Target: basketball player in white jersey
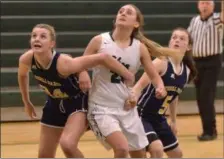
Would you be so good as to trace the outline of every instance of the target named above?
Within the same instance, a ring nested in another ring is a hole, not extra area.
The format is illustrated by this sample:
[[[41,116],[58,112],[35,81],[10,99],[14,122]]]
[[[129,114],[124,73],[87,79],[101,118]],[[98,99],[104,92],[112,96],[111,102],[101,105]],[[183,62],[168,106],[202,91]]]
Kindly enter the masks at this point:
[[[95,67],[93,70],[93,80],[92,87],[89,92],[89,107],[88,118],[90,126],[94,133],[104,146],[108,149],[112,148],[114,152],[114,157],[119,158],[128,157],[128,153],[130,153],[131,157],[144,157],[145,155],[144,148],[149,144],[144,132],[143,126],[137,112],[136,108],[127,111],[123,108],[125,102],[131,94],[130,90],[123,82],[123,78],[104,67]],[[137,72],[141,64],[143,65],[146,72],[152,80],[152,82],[156,89],[156,96],[159,98],[165,97],[166,93],[162,80],[154,67],[153,67],[149,51],[155,55],[162,55],[161,50],[151,41],[144,37],[140,30],[143,24],[143,17],[139,9],[133,5],[125,5],[118,12],[114,26],[113,32],[102,33],[102,34],[96,36],[91,40],[86,49],[84,55],[87,55],[104,52],[108,52],[112,56],[120,62],[133,73]],[[86,72],[81,72],[78,79],[82,82],[87,81],[86,83],[90,85],[90,79]],[[80,87],[86,87],[86,85],[80,85]]]

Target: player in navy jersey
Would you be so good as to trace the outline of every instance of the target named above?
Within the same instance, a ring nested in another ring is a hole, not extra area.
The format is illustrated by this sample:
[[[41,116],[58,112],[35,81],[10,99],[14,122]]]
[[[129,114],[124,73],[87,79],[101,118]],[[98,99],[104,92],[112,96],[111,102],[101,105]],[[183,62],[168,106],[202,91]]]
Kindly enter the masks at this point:
[[[150,80],[145,72],[140,79],[133,88],[133,94],[136,98],[140,97],[138,101],[138,111],[140,116],[149,142],[149,146],[147,148],[151,155],[151,157],[159,158],[163,156],[163,152],[164,150],[169,157],[173,157],[177,158],[182,157],[182,152],[178,144],[176,136],[177,131],[176,126],[176,107],[178,102],[178,98],[180,94],[183,90],[185,84],[192,80],[196,74],[196,70],[192,58],[190,48],[191,50],[191,40],[189,34],[186,29],[182,28],[176,28],[173,32],[169,43],[169,47],[175,49],[179,50],[180,54],[179,58],[172,57],[159,59],[160,58],[156,58],[153,62],[154,66],[160,75],[163,81],[167,91],[167,95],[165,98],[161,99],[156,98],[155,93],[155,87],[151,84]],[[171,122],[169,126],[165,116],[165,113],[168,107],[170,108],[170,112]]]
[[[36,118],[35,110],[29,96],[29,78],[28,74],[30,69],[41,87],[47,95],[47,100],[43,112],[41,120],[41,127],[39,149],[38,157],[44,158],[55,157],[56,149],[59,142],[66,157],[84,157],[80,150],[78,148],[78,142],[81,136],[85,131],[87,127],[86,113],[87,111],[87,96],[79,87],[78,81],[76,77],[78,73],[86,69],[99,65],[107,67],[122,76],[125,80],[127,85],[131,84],[134,80],[134,75],[127,70],[123,65],[118,62],[111,56],[105,54],[101,54],[74,58],[65,54],[61,54],[55,51],[54,48],[56,41],[55,29],[51,26],[46,24],[38,24],[33,28],[30,41],[31,49],[26,52],[20,57],[19,62],[18,79],[23,102],[25,106],[25,110],[31,118]]]

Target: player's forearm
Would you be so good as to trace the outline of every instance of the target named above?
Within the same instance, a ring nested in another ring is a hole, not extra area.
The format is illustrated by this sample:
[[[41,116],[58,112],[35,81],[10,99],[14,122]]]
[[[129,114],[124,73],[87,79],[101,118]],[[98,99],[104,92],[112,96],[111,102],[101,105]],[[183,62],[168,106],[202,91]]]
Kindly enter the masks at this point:
[[[82,70],[78,72],[77,71],[78,77],[81,73],[81,75],[85,75],[83,74],[87,75],[88,73],[88,69],[90,68],[87,68]],[[84,52],[83,56],[93,55],[93,53],[89,52],[91,53],[87,52]]]
[[[164,83],[163,83],[162,79],[158,73],[156,72],[152,78],[151,79],[152,83],[155,88],[163,88],[164,87]]]
[[[102,63],[103,63],[103,65],[112,71],[116,73],[126,79],[131,79],[133,78],[133,74],[129,71],[128,70],[128,69],[115,59],[110,55],[106,54],[105,53],[103,57],[101,54],[101,59],[103,59],[99,62]]]
[[[18,81],[20,90],[22,97],[23,102],[25,103],[29,102],[30,99],[29,94],[29,90],[28,92],[29,88],[29,75],[23,76],[22,77],[19,73],[18,75]]]
[[[84,75],[89,75],[87,69],[85,69],[77,73],[79,75],[77,76]]]
[[[142,92],[143,88],[142,87],[137,84],[139,83],[135,84],[131,91],[132,91],[136,98],[136,99],[140,99],[139,98]],[[140,87],[140,88],[139,89],[139,87]]]
[[[145,72],[148,76],[148,77],[155,88],[160,88],[164,87],[164,83],[163,83],[162,79],[159,74],[152,62],[143,61],[143,65],[144,65]]]
[[[141,77],[134,86],[132,90],[135,94],[135,96],[136,94],[138,98],[139,97],[144,88],[151,82],[147,74],[145,73],[143,73],[143,75]]]

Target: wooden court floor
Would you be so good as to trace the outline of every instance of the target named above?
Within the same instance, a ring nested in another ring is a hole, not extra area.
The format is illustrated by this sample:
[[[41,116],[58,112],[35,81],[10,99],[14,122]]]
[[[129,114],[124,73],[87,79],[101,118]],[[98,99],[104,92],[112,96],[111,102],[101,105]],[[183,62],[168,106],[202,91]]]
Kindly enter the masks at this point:
[[[184,116],[178,117],[178,139],[181,147],[183,151],[184,158],[224,158],[224,148],[223,141],[224,143],[223,132],[223,126],[224,124],[223,119],[224,115],[217,115],[217,121],[218,131],[219,135],[217,140],[208,142],[198,142],[196,137],[201,131],[201,123],[199,116]],[[24,122],[20,123],[1,123],[1,158],[35,158],[37,155],[38,142],[39,132],[40,127],[39,122]],[[92,132],[88,131],[82,138],[79,145],[85,156],[89,158],[109,158],[113,157],[112,151],[106,151],[95,139]],[[59,146],[56,157],[65,158]]]

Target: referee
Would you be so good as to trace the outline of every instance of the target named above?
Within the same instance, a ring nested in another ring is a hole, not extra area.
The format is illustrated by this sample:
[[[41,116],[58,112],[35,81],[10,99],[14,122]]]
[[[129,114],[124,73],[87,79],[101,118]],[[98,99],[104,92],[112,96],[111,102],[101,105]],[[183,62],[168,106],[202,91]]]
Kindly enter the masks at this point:
[[[214,1],[210,0],[206,1],[198,1],[198,7],[200,14],[192,18],[188,30],[193,40],[193,44],[192,48],[193,54],[198,72],[198,76],[195,81],[197,104],[199,109],[199,113],[202,121],[203,132],[198,138],[199,141],[206,141],[213,140],[217,138],[216,120],[215,118],[216,114],[214,105],[216,89],[216,85],[221,68],[222,59],[221,54],[223,51],[223,34],[224,26],[223,22],[224,12],[224,1],[222,0],[221,5],[222,6],[221,13],[214,13]]]

